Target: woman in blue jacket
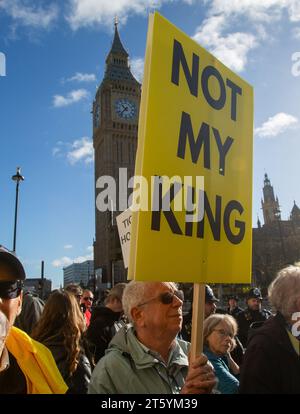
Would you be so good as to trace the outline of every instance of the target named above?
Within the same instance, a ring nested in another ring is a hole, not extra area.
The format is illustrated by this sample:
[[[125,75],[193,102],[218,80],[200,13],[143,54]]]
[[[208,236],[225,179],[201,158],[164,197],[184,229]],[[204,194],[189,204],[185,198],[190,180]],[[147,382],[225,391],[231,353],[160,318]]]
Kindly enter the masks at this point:
[[[204,352],[215,369],[215,374],[218,380],[217,390],[223,394],[234,394],[238,392],[239,382],[238,378],[239,372],[239,367],[231,357],[230,353],[236,345],[234,337],[237,335],[237,324],[235,320],[232,316],[224,314],[212,314],[204,322]]]

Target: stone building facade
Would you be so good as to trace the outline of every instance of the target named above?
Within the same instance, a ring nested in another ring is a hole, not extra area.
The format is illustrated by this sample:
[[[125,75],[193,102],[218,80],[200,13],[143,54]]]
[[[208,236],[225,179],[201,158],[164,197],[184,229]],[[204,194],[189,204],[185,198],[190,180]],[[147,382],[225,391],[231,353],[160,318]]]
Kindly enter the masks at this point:
[[[273,187],[267,175],[265,173],[263,192],[263,198],[261,202],[264,220],[263,226],[258,218],[257,228],[253,228],[252,273],[253,279],[253,283],[266,288],[274,278],[279,270],[285,266],[300,261],[300,210],[295,201],[288,219],[282,220],[278,197],[275,198]]]

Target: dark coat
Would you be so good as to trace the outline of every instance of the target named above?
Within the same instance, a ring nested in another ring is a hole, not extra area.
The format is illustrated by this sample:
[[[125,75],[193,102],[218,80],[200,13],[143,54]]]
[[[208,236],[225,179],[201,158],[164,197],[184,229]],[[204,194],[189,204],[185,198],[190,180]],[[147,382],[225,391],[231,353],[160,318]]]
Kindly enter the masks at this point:
[[[300,358],[297,354],[292,345],[285,327],[285,322],[281,314],[277,313],[276,316],[272,317],[265,322],[262,327],[255,329],[250,336],[241,370],[239,394],[300,394]]]
[[[183,316],[182,328],[180,334],[180,338],[186,341],[190,342],[191,340],[192,321],[192,308],[187,314]]]
[[[227,311],[226,313],[227,313],[235,318],[236,318],[239,313],[243,311],[243,309],[237,306],[238,307],[236,307],[232,310],[230,312],[230,308],[228,306]]]
[[[263,322],[267,320],[271,315],[271,314],[268,310],[264,309],[258,310],[254,310],[250,309],[247,307],[246,309],[236,315],[235,317],[237,321],[238,325],[238,337],[244,347],[246,347],[247,342],[248,338],[248,334],[250,327],[251,324],[255,322]]]
[[[112,311],[112,310],[106,307],[99,307],[94,307],[92,314],[90,324],[87,330],[86,334],[86,338],[90,352],[93,356],[95,364],[103,357],[108,346],[111,340],[116,332],[114,325],[120,318],[121,313]]]
[[[64,380],[69,388],[67,393],[74,394],[87,394],[88,390],[88,386],[90,381],[91,375],[91,365],[83,349],[80,355],[78,365],[76,370],[71,376],[70,373],[67,358],[68,358],[68,354],[63,344],[63,339],[57,338],[53,338],[43,342],[43,344],[49,348],[54,358],[58,368]]]

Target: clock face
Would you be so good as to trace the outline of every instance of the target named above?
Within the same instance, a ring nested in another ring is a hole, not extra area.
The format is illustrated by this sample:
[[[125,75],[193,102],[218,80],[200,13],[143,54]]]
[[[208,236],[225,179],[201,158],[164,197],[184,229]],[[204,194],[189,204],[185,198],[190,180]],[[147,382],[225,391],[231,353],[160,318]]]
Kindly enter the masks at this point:
[[[134,119],[136,116],[137,112],[137,108],[135,103],[134,102],[127,99],[120,99],[116,101],[115,102],[115,106],[114,104],[116,115],[117,113],[118,117],[122,118],[126,120]]]

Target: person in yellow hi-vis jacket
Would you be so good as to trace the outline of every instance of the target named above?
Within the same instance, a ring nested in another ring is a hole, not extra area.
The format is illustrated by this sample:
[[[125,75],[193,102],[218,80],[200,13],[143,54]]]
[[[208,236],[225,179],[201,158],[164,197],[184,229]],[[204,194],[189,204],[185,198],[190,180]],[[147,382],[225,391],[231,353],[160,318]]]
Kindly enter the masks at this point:
[[[13,326],[16,316],[20,313],[22,305],[22,291],[23,281],[26,277],[24,269],[21,263],[14,253],[0,245],[0,394],[65,394],[68,388],[63,379],[57,367],[50,350],[43,345],[29,337],[26,333]]]

